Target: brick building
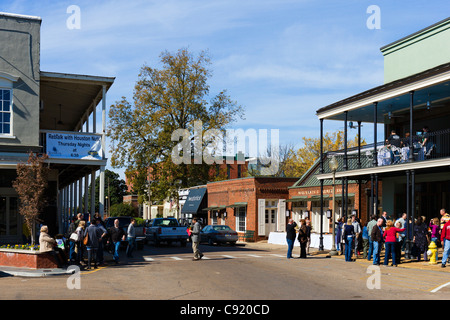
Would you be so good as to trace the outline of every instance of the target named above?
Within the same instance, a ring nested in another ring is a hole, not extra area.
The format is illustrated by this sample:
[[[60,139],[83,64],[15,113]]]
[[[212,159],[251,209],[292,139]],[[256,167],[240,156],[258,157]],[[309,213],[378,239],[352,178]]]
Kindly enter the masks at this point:
[[[288,187],[293,185],[299,178],[247,177],[243,178],[207,183],[208,205],[204,210],[208,212],[208,224],[224,224],[229,226],[242,234],[247,230],[255,231],[255,239],[267,239],[270,232],[279,231],[285,231],[286,221],[286,201],[289,197]]]

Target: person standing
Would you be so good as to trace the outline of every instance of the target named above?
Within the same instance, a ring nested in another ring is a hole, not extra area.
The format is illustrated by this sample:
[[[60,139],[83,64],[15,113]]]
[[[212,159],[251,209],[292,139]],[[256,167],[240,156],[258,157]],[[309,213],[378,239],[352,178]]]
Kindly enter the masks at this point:
[[[447,221],[441,231],[441,242],[444,250],[443,252],[443,256],[442,260],[441,267],[446,267],[447,260],[449,256],[450,248],[450,221]]]
[[[353,243],[355,236],[354,226],[352,224],[352,219],[348,219],[347,223],[344,227],[343,238],[344,236],[345,242],[345,261],[350,262],[348,261],[352,261],[352,255]]]
[[[340,251],[341,256],[343,253],[343,249],[341,248],[342,236],[342,230],[344,223],[344,218],[342,217],[336,222],[335,223],[336,233],[335,237],[336,250],[339,251]]]
[[[359,222],[358,219],[354,213],[351,217],[351,221],[354,228],[355,235],[354,238],[354,246],[355,260],[358,256],[359,242],[359,235],[360,235],[362,230]]]
[[[76,242],[77,254],[77,262],[80,266],[82,262],[84,263],[83,259],[84,257],[84,249],[83,240],[85,229],[86,221],[84,220],[79,220],[78,226],[76,230],[78,241]]]
[[[94,268],[97,269],[97,252],[99,245],[99,243],[106,234],[102,230],[102,229],[96,226],[102,222],[97,219],[89,225],[89,226],[85,231],[84,237],[88,236],[88,239],[86,247],[88,255],[88,259],[87,270],[91,270],[91,262],[94,261]]]
[[[422,217],[418,216],[416,223],[413,230],[413,241],[417,251],[417,261],[421,261],[421,255],[424,254],[424,260],[426,261],[427,259],[426,252],[428,248],[428,230],[427,226],[423,222]]]
[[[400,223],[400,227],[398,228],[404,228],[406,229],[407,218],[407,214],[405,213],[403,213],[400,218],[396,221],[396,225],[398,223]],[[400,251],[405,251],[406,241],[404,241],[406,234],[404,233],[400,233],[402,246],[401,247]]]
[[[108,232],[109,232],[111,242],[112,242],[114,250],[113,255],[113,259],[116,264],[120,263],[119,262],[119,250],[121,243],[121,242],[125,240],[125,233],[123,229],[119,227],[119,220],[115,219],[113,227],[109,228]]]
[[[192,243],[192,247],[194,255],[193,261],[195,261],[199,260],[204,256],[202,252],[199,249],[200,238],[201,226],[197,218],[193,218],[192,221],[194,225],[193,226],[191,236]]]
[[[400,264],[401,258],[401,254],[404,242],[405,235],[405,231],[401,231],[403,232],[397,232],[396,239],[395,247],[396,259],[396,263],[397,265]],[[406,230],[403,226],[402,228],[402,224],[400,221],[396,221],[395,225],[397,229],[402,229]]]
[[[446,213],[446,211],[443,207],[440,211],[441,218],[440,221],[440,226],[442,230],[446,222],[450,221],[450,214]]]
[[[300,258],[307,258],[306,250],[307,240],[308,242],[307,232],[306,223],[304,219],[300,220],[300,227],[298,231],[298,240],[300,244]]]
[[[406,230],[404,229],[400,229],[393,226],[393,222],[390,220],[388,220],[386,226],[385,230],[383,234],[383,237],[385,241],[385,252],[384,265],[387,266],[389,261],[389,257],[391,253],[392,255],[392,265],[396,267],[397,265],[397,257],[395,247],[396,241],[397,243],[397,237],[396,239],[397,232],[402,232]]]
[[[127,230],[127,241],[128,243],[126,251],[126,256],[129,258],[133,258],[132,253],[135,247],[135,243],[136,237],[134,225],[135,225],[135,219],[133,218],[131,218],[131,220]]]
[[[306,245],[306,254],[309,255],[310,255],[310,251],[311,237],[311,223],[309,219],[306,219],[307,238],[308,239]]]
[[[373,227],[377,226],[377,217],[376,215],[372,215],[370,220],[367,225],[367,229],[369,242],[368,256],[367,257],[368,261],[372,260],[373,250],[374,252],[374,247],[371,235],[372,233]]]
[[[382,228],[383,222],[383,218],[378,218],[376,226],[373,227],[371,233],[371,239],[373,243],[373,265],[380,265],[380,255],[382,242],[383,236],[382,238],[383,233]]]
[[[292,251],[293,249],[296,236],[296,231],[295,229],[297,225],[294,221],[293,219],[289,219],[289,221],[286,227],[286,240],[288,245],[287,258],[288,259],[294,258],[292,256]]]
[[[363,251],[363,258],[366,259],[367,259],[368,255],[369,245],[369,236],[367,224],[366,222],[362,230]]]

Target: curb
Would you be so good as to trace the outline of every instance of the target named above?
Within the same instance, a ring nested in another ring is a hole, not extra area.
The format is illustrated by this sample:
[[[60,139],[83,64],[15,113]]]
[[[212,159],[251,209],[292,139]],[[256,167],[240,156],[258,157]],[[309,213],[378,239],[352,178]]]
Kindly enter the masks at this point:
[[[51,269],[30,269],[24,268],[6,267],[2,266],[0,269],[0,277],[5,276],[28,277],[40,277],[55,276],[68,275],[73,274],[76,270],[70,270],[61,268]]]

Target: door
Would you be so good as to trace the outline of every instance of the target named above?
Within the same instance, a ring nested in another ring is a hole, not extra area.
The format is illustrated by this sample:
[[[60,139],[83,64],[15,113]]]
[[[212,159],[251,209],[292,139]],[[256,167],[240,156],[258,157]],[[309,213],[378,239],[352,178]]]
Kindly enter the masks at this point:
[[[18,211],[18,198],[11,196],[2,196],[0,199],[0,241],[3,242],[13,243],[17,243],[21,242],[22,229],[20,223],[20,217]]]
[[[276,200],[266,200],[265,205],[265,236],[269,236],[270,232],[274,232],[277,231],[278,223],[278,218],[277,214],[278,210],[278,201]]]

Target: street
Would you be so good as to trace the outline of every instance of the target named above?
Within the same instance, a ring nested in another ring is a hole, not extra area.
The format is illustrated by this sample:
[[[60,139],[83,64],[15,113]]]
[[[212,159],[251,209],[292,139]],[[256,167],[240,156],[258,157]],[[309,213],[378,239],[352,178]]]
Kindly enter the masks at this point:
[[[135,253],[132,259],[126,260],[125,253],[121,251],[122,263],[116,266],[110,262],[96,270],[86,271],[70,276],[54,276],[39,278],[0,277],[1,289],[0,298],[11,300],[52,300],[57,299],[66,300],[79,299],[81,295],[85,300],[181,300],[198,301],[209,300],[253,301],[282,300],[388,300],[405,299],[409,300],[444,299],[450,298],[450,285],[445,286],[450,280],[448,268],[442,270],[437,266],[428,266],[426,262],[411,264],[401,264],[398,268],[379,266],[379,279],[375,279],[376,273],[370,269],[371,263],[360,258],[355,262],[345,262],[342,256],[329,258],[324,255],[312,255],[305,259],[299,259],[299,248],[294,249],[294,259],[286,259],[286,247],[264,243],[251,243],[234,246],[200,246],[205,256],[201,261],[193,261],[190,243],[184,248],[177,245],[156,247],[148,245]],[[106,254],[107,261],[111,258]]]

